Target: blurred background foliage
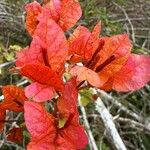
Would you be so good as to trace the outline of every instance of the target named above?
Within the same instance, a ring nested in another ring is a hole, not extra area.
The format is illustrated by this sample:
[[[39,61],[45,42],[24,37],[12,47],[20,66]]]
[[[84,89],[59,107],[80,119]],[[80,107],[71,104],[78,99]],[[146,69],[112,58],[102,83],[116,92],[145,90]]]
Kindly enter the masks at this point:
[[[87,26],[92,30],[97,21],[101,20],[102,24],[102,36],[109,36],[122,33],[128,33],[130,37],[133,42],[133,51],[136,53],[146,54],[150,54],[150,0],[80,0],[82,6],[83,14],[81,20],[77,23]],[[150,86],[146,85],[144,88],[136,92],[124,93],[118,93],[114,92],[108,93],[122,106],[118,107],[112,102],[105,100],[105,97],[101,97],[104,101],[111,114],[114,116],[114,120],[116,124],[118,130],[125,144],[129,150],[150,150],[150,131],[148,132],[144,127],[150,128]],[[13,65],[13,62],[3,68],[3,64],[12,62],[16,59],[15,53],[22,48],[27,46],[30,42],[30,38],[24,27],[25,17],[24,5],[32,0],[0,0],[0,85],[14,84],[18,84],[24,80],[20,76],[13,74],[8,71]],[[110,142],[106,140],[105,130],[102,123],[100,119],[95,111],[94,104],[89,100],[93,98],[90,90],[81,90],[80,93],[82,97],[82,103],[85,107],[92,131],[98,147],[101,150],[111,150],[112,148]],[[5,143],[2,149],[24,149],[24,144],[28,138],[27,133],[24,133],[25,141],[19,145],[19,147],[10,143]],[[125,106],[129,110],[137,114],[141,120],[137,120],[121,109]],[[133,125],[131,120],[135,120],[139,123],[143,125],[143,127]],[[130,120],[122,120],[125,118]],[[81,120],[82,122],[82,115]]]

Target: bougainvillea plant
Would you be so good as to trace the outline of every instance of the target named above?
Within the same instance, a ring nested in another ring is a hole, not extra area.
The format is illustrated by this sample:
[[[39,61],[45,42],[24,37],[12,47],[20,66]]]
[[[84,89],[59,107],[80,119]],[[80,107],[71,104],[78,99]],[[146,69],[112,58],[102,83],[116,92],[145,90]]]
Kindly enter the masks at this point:
[[[79,90],[86,88],[99,88],[107,91],[114,90],[121,92],[135,91],[141,88],[150,81],[150,56],[131,54],[132,45],[128,35],[127,34],[115,35],[111,37],[104,37],[100,36],[101,28],[101,23],[98,22],[91,33],[86,27],[79,25],[77,27],[77,22],[80,18],[82,14],[81,8],[78,0],[44,0],[41,4],[36,1],[30,3],[25,6],[26,14],[26,28],[32,40],[29,46],[21,50],[17,55],[16,66],[15,71],[29,79],[30,84],[24,90],[21,88],[13,85],[3,86],[2,91],[5,99],[0,104],[0,132],[2,132],[4,128],[6,120],[6,111],[23,112],[25,120],[26,121],[16,128],[11,129],[7,134],[8,141],[17,142],[22,140],[22,132],[27,129],[30,134],[31,139],[27,146],[27,150],[80,150],[84,149],[88,143],[88,138],[84,129],[79,120],[79,113],[77,107]]]

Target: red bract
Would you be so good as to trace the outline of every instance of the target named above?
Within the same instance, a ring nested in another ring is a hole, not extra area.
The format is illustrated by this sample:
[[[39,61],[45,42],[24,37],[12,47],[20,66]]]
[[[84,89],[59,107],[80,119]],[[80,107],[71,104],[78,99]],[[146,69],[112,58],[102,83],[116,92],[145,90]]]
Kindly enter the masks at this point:
[[[80,41],[80,46],[71,42],[70,48],[69,49],[71,53],[71,54],[78,55],[81,57],[80,61],[82,61],[86,67],[82,67],[76,66],[70,71],[73,76],[77,76],[78,81],[80,81],[87,80],[90,84],[99,88],[108,89],[106,90],[114,89],[118,91],[131,91],[136,90],[140,88],[150,80],[149,74],[150,72],[147,68],[147,67],[150,63],[149,62],[150,58],[145,56],[138,56],[138,62],[136,58],[134,56],[135,60],[132,56],[132,61],[134,60],[134,65],[130,64],[130,68],[132,70],[138,70],[136,73],[137,78],[138,78],[142,77],[140,81],[134,79],[134,82],[132,81],[134,77],[134,74],[126,74],[131,78],[123,76],[123,72],[129,68],[129,67],[125,67],[126,65],[124,64],[131,62],[131,50],[132,46],[130,41],[127,35],[126,34],[109,37],[100,38],[99,41],[99,47],[92,53],[91,58],[89,61],[85,61],[84,54],[86,54],[87,50],[83,48],[85,44],[88,40],[84,38],[82,38],[87,36],[86,29],[82,27],[80,30],[77,27],[77,35],[82,35],[80,36],[74,36],[73,41]],[[127,83],[123,84],[122,83],[124,78],[126,78]],[[138,64],[136,63],[143,62],[140,67]],[[93,41],[98,41],[96,40],[98,39],[93,37]],[[93,76],[94,76],[94,80],[92,81]],[[140,71],[142,72],[140,75]]]
[[[82,14],[82,11],[79,3],[78,0],[52,0],[48,1],[45,1],[45,5],[42,7],[39,3],[35,2],[31,3],[26,5],[27,16],[26,20],[26,25],[27,29],[31,36],[34,32],[39,20],[41,20],[41,18],[47,18],[52,19],[57,22],[60,27],[65,31],[69,29],[75,25],[76,23],[80,18]]]
[[[12,85],[10,85],[2,87],[2,91],[4,96],[4,101],[0,103],[0,109],[5,110],[9,110],[17,112],[21,112],[23,111],[23,107],[24,103],[27,99],[22,88],[17,87]]]
[[[59,18],[60,18],[58,22],[58,23],[62,28],[65,31],[69,29],[75,25],[76,23],[80,18],[82,14],[82,11],[79,3],[78,0],[62,0],[61,5],[61,7],[59,13]],[[59,0],[55,0],[53,1],[57,1]]]
[[[28,65],[24,65],[21,69],[20,67],[20,72],[22,75],[27,77],[32,80],[41,84],[43,84],[48,86],[52,86],[56,89],[54,90],[62,91],[64,88],[63,82],[59,76],[60,75],[58,75],[52,70],[48,67],[40,64],[26,64]]]
[[[23,49],[22,51],[17,54],[17,58],[16,65],[18,66],[22,66],[28,63],[34,63],[45,64],[45,65],[50,67],[53,70],[60,74],[64,71],[64,64],[67,58],[68,54],[68,44],[63,31],[62,30],[54,21],[48,18],[44,18],[46,19],[41,19],[35,31],[32,42],[31,43],[30,48]]]
[[[58,110],[57,115],[52,115],[45,111],[44,107],[41,105],[37,103],[33,102],[26,102],[25,105],[25,119],[27,127],[32,137],[31,141],[26,149],[31,150],[39,149],[43,150],[47,149],[56,150],[56,149],[61,150],[77,150],[84,149],[85,146],[88,142],[87,137],[82,126],[79,124],[78,117],[79,117],[77,111],[77,93],[76,88],[74,84],[74,81],[72,80],[65,85],[65,90],[62,97],[57,101],[59,101],[57,105],[58,106]],[[63,126],[60,126],[58,122],[65,118],[65,122]],[[66,119],[66,113],[68,117]],[[71,89],[72,86],[72,91]]]
[[[45,55],[43,55],[43,51],[40,45],[39,45],[37,40],[35,39],[33,39],[31,43],[30,47],[25,48],[23,49],[19,52],[17,54],[16,66],[19,67],[21,67],[26,64],[30,63],[34,63],[45,64],[44,59]]]
[[[54,20],[47,18],[44,19],[42,18],[39,23],[35,31],[34,37],[32,38],[36,39],[38,44],[41,45],[42,49],[43,57],[45,64],[46,65],[51,67],[52,69],[53,70],[59,73],[64,69],[64,64],[67,58],[68,52],[68,44],[66,39],[64,33],[60,27],[56,24]]]
[[[40,84],[37,82],[35,82],[31,84],[25,88],[25,94],[29,99],[33,98],[31,99],[37,102],[41,102],[49,100],[51,100],[54,96],[55,91],[53,87],[51,86]]]
[[[60,27],[65,31],[69,29],[74,26],[76,22],[80,19],[82,13],[80,5],[78,1],[79,0],[51,0],[48,2],[46,2],[44,7],[43,8],[42,12],[39,16],[39,19],[45,17],[51,18],[52,19],[56,21],[54,22],[57,22]]]
[[[72,36],[69,39],[69,53],[71,56],[71,61],[79,62],[81,61],[85,62],[90,60],[94,53],[97,48],[98,48],[99,44],[99,36],[101,28],[100,23],[98,23],[93,30],[92,33],[86,28],[82,26],[77,27],[74,32]]]
[[[127,34],[116,35],[111,37],[99,37],[101,30],[101,23],[98,22],[91,33],[85,26],[78,26],[74,31],[72,35],[67,39],[64,32],[73,27],[80,18],[82,13],[78,0],[44,0],[43,5],[35,1],[33,3],[27,4],[25,8],[27,12],[26,23],[27,30],[32,37],[31,45],[17,54],[16,66],[18,67],[19,73],[33,81],[33,82],[25,88],[25,94],[22,89],[15,86],[6,86],[2,88],[4,97],[4,101],[0,105],[1,110],[0,115],[0,131],[2,131],[4,126],[6,109],[18,112],[23,111],[23,105],[25,110],[25,121],[27,128],[31,135],[31,140],[27,146],[27,150],[83,150],[88,143],[88,140],[83,128],[79,122],[79,113],[77,107],[78,92],[76,88],[81,86],[82,81],[88,81],[88,85],[106,90],[124,91],[124,92],[137,90],[145,85],[150,79],[150,57],[143,55],[135,55],[131,53],[132,44]],[[7,139],[16,142],[22,140],[22,130],[19,128],[15,128],[9,131]],[[49,105],[49,100],[53,100],[52,105],[54,106],[51,114],[47,111],[45,106]],[[70,78],[69,73],[65,73],[63,79],[63,73],[68,70],[74,77],[64,83],[66,78]],[[83,66],[75,64],[75,63],[81,62]],[[75,83],[79,81],[79,86]],[[69,37],[70,32],[66,33]],[[31,101],[27,101],[28,97]]]
[[[106,84],[104,84],[103,89],[108,90],[115,89],[113,90],[122,91],[131,91],[139,89],[145,85],[146,83],[150,81],[150,67],[149,69],[150,64],[150,60],[149,56],[141,55],[131,54],[126,63],[121,69],[120,71],[115,74],[112,78],[108,80]]]

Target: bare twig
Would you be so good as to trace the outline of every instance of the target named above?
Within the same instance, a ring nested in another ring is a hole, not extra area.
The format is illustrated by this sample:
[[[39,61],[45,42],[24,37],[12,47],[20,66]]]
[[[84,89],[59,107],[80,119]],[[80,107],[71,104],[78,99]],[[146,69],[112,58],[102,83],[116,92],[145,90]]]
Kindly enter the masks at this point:
[[[90,127],[87,117],[87,115],[84,107],[81,105],[80,100],[80,94],[79,96],[79,105],[83,116],[83,120],[86,128],[87,130],[88,136],[89,134],[89,139],[91,150],[98,150],[96,143],[91,130]]]
[[[105,126],[107,135],[109,136],[107,137],[111,143],[114,148],[118,150],[127,150],[117,130],[114,123],[111,115],[100,98],[97,98],[96,103],[96,109],[100,115],[101,118]]]
[[[120,9],[121,9],[125,16],[130,25],[132,33],[131,35],[132,37],[133,42],[135,43],[135,37],[134,28],[132,23],[128,15],[129,14],[127,14],[125,9],[116,3],[114,1],[113,4],[119,8]]]
[[[2,64],[0,64],[0,69],[9,65],[15,64],[13,63],[16,61],[12,61],[10,62],[6,62]]]
[[[143,124],[127,118],[118,117],[120,118],[115,119],[118,121],[124,123],[128,123],[126,124],[133,126],[131,127],[136,127],[142,129],[144,131],[145,131],[149,132],[150,135],[150,129],[148,126],[147,126]]]
[[[143,121],[143,118],[139,116],[139,115],[132,111],[127,108],[116,100],[110,95],[106,93],[106,92],[101,90],[97,90],[101,97],[107,98],[105,99],[110,102],[111,103],[112,103],[118,108],[122,111],[125,112],[125,113],[133,118],[138,121],[141,122]]]

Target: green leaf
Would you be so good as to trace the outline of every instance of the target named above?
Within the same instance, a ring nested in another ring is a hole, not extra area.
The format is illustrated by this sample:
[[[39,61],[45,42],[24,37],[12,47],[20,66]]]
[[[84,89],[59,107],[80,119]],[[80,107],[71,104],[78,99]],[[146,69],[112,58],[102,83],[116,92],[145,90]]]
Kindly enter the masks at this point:
[[[67,119],[66,118],[62,118],[60,119],[59,120],[58,125],[59,129],[63,128],[65,125],[67,121]]]
[[[90,89],[84,89],[79,91],[81,97],[80,102],[81,100],[81,105],[83,106],[87,106],[91,101],[92,99],[93,101],[93,91]]]
[[[71,80],[71,74],[69,72],[65,72],[64,74],[64,78],[68,81],[70,78]]]
[[[24,130],[26,131],[23,131],[23,136],[28,137],[26,138],[30,138],[31,137],[28,131]]]

